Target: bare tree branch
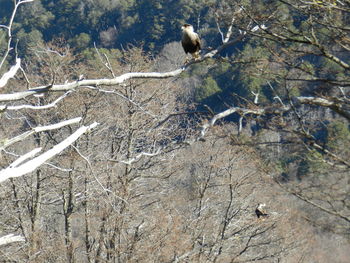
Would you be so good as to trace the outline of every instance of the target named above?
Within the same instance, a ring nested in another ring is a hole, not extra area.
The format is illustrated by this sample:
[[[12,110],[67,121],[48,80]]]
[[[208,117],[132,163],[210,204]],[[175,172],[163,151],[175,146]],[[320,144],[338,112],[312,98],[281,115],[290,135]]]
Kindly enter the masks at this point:
[[[343,101],[337,98],[333,98],[327,99],[319,97],[304,97],[300,96],[302,97],[296,97],[297,101],[300,103],[304,104],[308,104],[320,106],[329,108],[333,110],[342,116],[349,120],[350,120],[350,113],[349,111],[350,107],[345,108],[345,105],[350,103],[350,101]]]
[[[112,79],[90,79],[72,82],[64,84],[44,86],[35,87],[35,88],[24,91],[11,94],[0,94],[0,101],[4,102],[5,101],[13,101],[22,99],[34,94],[43,93],[49,91],[68,91],[83,86],[109,86],[121,84],[126,81],[132,79],[145,79],[150,78],[154,79],[165,78],[173,77],[178,75],[185,70],[185,68],[181,68],[176,70],[168,72],[161,73],[157,72],[152,72],[146,73],[138,72],[128,73],[124,74]]]
[[[8,234],[8,235],[1,237],[0,238],[0,246],[5,245],[16,242],[24,242],[25,240],[25,238],[23,236],[11,234]]]
[[[90,125],[81,127],[71,135],[60,143],[56,145],[52,148],[44,153],[33,159],[19,166],[15,167],[9,167],[0,171],[0,183],[10,178],[18,177],[31,172],[44,163],[61,152],[66,148],[76,141],[81,135],[95,128],[99,123],[95,122]]]
[[[18,105],[14,106],[0,105],[0,111],[9,110],[18,110],[25,109],[38,110],[42,110],[50,108],[55,107],[57,103],[64,99],[68,94],[72,92],[73,91],[68,91],[63,95],[58,98],[54,101],[46,105],[35,106],[33,105]]]
[[[3,75],[0,80],[0,88],[4,87],[7,84],[8,80],[14,77],[18,70],[21,66],[21,59],[19,58],[16,59],[16,64],[10,68],[10,70]]]
[[[238,113],[243,116],[247,114],[261,115],[270,114],[278,114],[284,112],[289,111],[291,108],[287,106],[283,107],[278,107],[262,108],[250,109],[239,107],[232,107],[226,110],[215,115],[215,116],[202,126],[200,139],[204,137],[208,129],[212,127],[216,122],[218,120],[228,116],[234,113]]]
[[[18,7],[22,4],[32,2],[35,0],[21,0],[16,3],[13,11],[8,25],[7,26],[3,26],[2,24],[1,28],[5,28],[7,31],[8,42],[7,43],[7,49],[4,56],[1,61],[0,64],[0,69],[1,69],[4,63],[7,58],[9,53],[12,49],[11,47],[12,41],[12,27],[13,23]]]
[[[111,160],[109,161],[124,163],[122,164],[130,165],[135,162],[139,161],[143,156],[147,156],[151,157],[159,155],[161,152],[161,148],[158,148],[157,151],[153,152],[142,152],[134,157],[130,159],[126,160]]]
[[[74,124],[80,122],[82,118],[81,117],[77,117],[77,118],[72,119],[60,122],[61,123],[51,124],[53,125],[42,126],[36,127],[29,131],[23,133],[13,138],[9,139],[3,139],[2,146],[0,143],[0,151],[3,150],[13,144],[17,142],[21,141],[30,136],[36,133],[51,130],[58,129],[68,125]]]

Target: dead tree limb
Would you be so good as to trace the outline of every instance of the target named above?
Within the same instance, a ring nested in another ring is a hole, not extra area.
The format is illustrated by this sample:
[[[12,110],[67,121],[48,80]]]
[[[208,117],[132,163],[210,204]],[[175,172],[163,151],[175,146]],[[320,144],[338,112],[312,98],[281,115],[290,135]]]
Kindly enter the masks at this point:
[[[0,183],[10,178],[19,177],[33,171],[38,167],[53,157],[57,155],[65,149],[72,144],[83,134],[90,131],[99,124],[95,122],[90,125],[81,127],[71,135],[64,140],[60,143],[56,145],[49,150],[31,160],[17,166],[12,167],[14,163],[17,164],[19,163],[16,161],[11,165],[7,168],[0,171]]]

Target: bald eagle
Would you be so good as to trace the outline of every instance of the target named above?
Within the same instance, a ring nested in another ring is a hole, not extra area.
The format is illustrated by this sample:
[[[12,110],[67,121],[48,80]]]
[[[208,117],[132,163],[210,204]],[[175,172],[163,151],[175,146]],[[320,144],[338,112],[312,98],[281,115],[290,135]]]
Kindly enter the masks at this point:
[[[195,33],[192,25],[188,24],[185,24],[181,27],[182,31],[182,40],[181,42],[184,50],[186,54],[190,53],[195,60],[199,59],[199,52],[201,48],[201,42],[199,37],[197,33]]]
[[[268,217],[268,215],[264,210],[264,206],[265,208],[266,204],[258,204],[257,208],[255,209],[255,213],[258,218],[263,217]]]

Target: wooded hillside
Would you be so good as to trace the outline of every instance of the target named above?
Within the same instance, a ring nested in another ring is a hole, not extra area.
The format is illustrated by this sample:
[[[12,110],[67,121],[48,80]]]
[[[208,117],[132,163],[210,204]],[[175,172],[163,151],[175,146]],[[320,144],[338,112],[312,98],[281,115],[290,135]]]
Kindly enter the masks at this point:
[[[178,1],[112,0],[79,1],[75,0],[0,0],[0,262],[316,262],[349,262],[350,220],[350,96],[350,2],[334,0],[309,1],[299,0],[257,1],[231,0],[182,0]],[[186,55],[181,46],[181,26],[185,23],[192,24],[202,40],[201,58],[185,63]]]

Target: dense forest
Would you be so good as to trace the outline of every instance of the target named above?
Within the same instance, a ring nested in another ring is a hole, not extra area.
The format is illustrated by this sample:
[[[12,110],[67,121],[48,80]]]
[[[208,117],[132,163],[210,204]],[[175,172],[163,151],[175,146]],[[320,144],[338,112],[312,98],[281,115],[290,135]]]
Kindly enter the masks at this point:
[[[350,2],[346,0],[269,0],[257,1],[235,0],[180,0],[176,1],[152,0],[0,0],[0,262],[337,262],[350,262],[350,73]],[[201,58],[189,60],[181,45],[181,25],[190,23],[201,38]]]

